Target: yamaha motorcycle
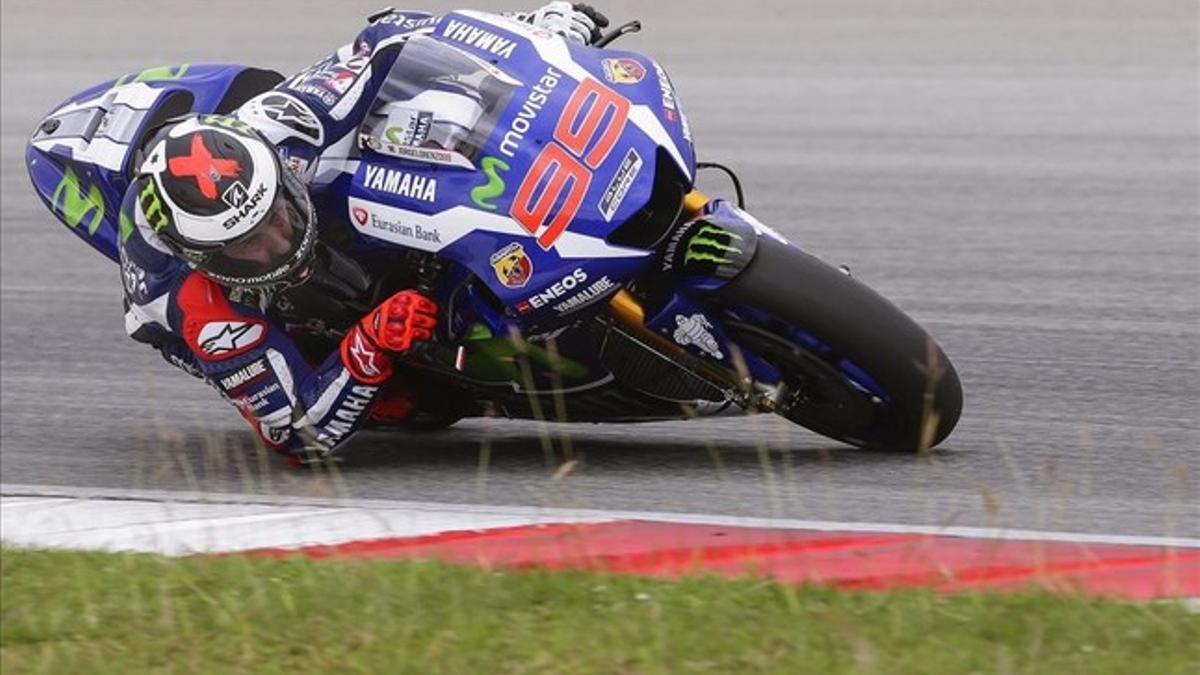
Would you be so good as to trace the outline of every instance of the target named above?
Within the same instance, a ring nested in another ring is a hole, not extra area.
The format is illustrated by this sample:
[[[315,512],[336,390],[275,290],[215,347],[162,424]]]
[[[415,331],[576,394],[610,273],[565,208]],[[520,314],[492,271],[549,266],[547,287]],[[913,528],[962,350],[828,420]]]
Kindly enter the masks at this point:
[[[319,174],[335,176],[312,191],[321,211],[321,236],[349,259],[327,267],[359,270],[341,273],[343,318],[303,321],[303,286],[281,292],[268,307],[316,358],[330,352],[349,324],[392,290],[415,286],[434,297],[444,312],[435,339],[404,366],[406,380],[426,383],[416,424],[439,428],[465,417],[489,415],[577,422],[635,422],[761,412],[778,414],[819,434],[859,447],[923,452],[948,437],[959,417],[963,395],[956,371],[935,341],[908,316],[843,270],[826,265],[744,211],[738,177],[720,165],[698,163],[684,110],[665,70],[650,57],[606,47],[612,40],[639,27],[631,21],[588,48],[483,13],[457,12],[444,16],[432,32],[406,42],[343,159],[320,162]],[[117,209],[133,173],[138,147],[166,120],[186,113],[227,113],[282,81],[278,73],[239,65],[188,65],[150,69],[95,86],[69,99],[40,122],[27,147],[28,169],[39,196],[64,225],[115,262],[119,241],[131,225]],[[716,167],[729,173],[737,199],[712,198],[694,189],[697,170]]]

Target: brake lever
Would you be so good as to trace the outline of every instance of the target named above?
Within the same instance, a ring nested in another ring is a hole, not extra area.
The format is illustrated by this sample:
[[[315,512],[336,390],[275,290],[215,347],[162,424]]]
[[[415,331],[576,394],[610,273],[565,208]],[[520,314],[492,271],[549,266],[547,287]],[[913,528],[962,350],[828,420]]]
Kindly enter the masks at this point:
[[[608,33],[603,35],[591,45],[597,48],[603,48],[617,39],[628,34],[639,32],[642,28],[641,22],[635,19],[617,27]]]

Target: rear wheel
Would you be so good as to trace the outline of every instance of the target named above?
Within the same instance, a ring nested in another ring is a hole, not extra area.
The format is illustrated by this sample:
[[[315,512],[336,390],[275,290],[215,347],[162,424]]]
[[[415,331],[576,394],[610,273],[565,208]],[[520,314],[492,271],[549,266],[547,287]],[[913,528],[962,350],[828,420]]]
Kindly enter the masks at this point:
[[[716,294],[724,306],[735,309],[724,327],[738,344],[775,366],[782,374],[781,415],[816,432],[856,446],[905,451],[925,450],[944,440],[953,429],[961,413],[962,391],[957,373],[943,351],[921,327],[879,294],[846,274],[797,249],[770,237],[761,237],[752,263]]]

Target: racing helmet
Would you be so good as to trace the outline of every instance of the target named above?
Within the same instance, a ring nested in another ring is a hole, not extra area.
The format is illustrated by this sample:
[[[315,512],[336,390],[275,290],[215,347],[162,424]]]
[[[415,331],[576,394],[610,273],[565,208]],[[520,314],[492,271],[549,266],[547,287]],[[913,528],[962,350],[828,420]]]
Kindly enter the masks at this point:
[[[263,287],[297,283],[306,277],[316,241],[315,212],[305,186],[296,174],[282,163],[273,145],[250,126],[232,116],[200,115],[181,120],[159,131],[149,144],[138,171],[142,186],[138,195],[145,224],[162,243],[216,282],[233,287]]]

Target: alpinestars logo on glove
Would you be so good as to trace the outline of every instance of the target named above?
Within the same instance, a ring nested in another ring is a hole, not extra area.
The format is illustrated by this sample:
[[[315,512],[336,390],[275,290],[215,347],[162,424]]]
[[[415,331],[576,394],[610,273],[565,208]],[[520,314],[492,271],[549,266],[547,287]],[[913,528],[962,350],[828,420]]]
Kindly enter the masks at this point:
[[[378,377],[382,372],[376,363],[377,352],[366,345],[360,333],[355,332],[349,352],[355,360],[360,373],[370,378]]]

